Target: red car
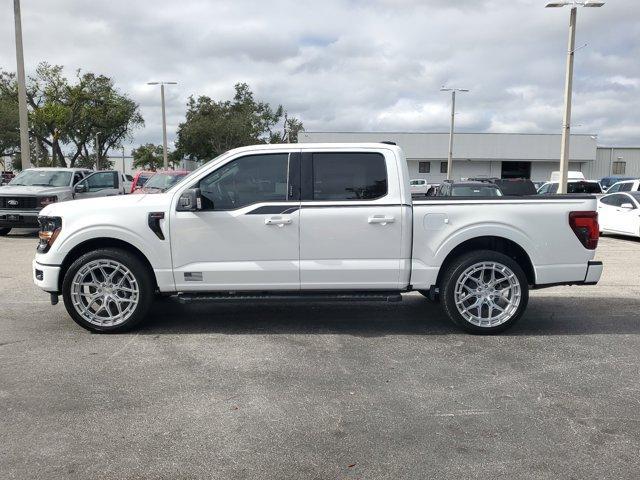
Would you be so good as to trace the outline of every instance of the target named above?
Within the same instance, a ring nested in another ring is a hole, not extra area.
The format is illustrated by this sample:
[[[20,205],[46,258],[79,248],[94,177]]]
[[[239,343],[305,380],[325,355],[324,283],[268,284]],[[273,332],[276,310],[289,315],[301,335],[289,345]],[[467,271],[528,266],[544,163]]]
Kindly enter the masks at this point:
[[[167,171],[149,172],[141,172],[134,178],[134,182],[132,188],[132,193],[135,194],[160,193],[166,191],[191,172],[183,170],[165,170]],[[152,175],[144,179],[142,185],[139,182],[139,176],[143,173],[151,174]],[[139,183],[135,183],[137,179]]]

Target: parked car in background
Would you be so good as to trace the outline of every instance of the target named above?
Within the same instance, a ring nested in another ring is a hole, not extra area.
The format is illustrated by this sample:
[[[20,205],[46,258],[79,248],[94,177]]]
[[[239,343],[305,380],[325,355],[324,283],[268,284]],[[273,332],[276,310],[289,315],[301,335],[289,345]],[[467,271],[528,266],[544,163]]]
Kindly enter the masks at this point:
[[[12,228],[32,228],[38,226],[37,219],[40,210],[50,204],[80,198],[86,198],[102,196],[117,195],[124,193],[118,171],[107,171],[93,172],[87,169],[67,168],[32,168],[23,171],[16,176],[8,185],[0,187],[0,235],[7,235]]]
[[[141,171],[137,173],[133,178],[130,193],[133,193],[137,188],[142,188],[145,184],[156,172],[154,171]]]
[[[48,293],[54,304],[62,294],[67,312],[80,326],[96,332],[114,332],[133,327],[146,316],[156,294],[177,295],[182,302],[281,300],[401,301],[403,293],[416,291],[440,300],[445,314],[459,326],[473,333],[497,333],[514,324],[527,308],[529,289],[564,284],[595,284],[602,274],[602,263],[594,260],[599,234],[595,198],[587,196],[566,198],[500,197],[498,187],[486,183],[459,185],[462,197],[433,197],[412,201],[406,158],[399,146],[377,143],[304,143],[247,146],[228,151],[187,176],[167,191],[156,195],[122,196],[109,202],[95,200],[49,205],[40,215],[40,240],[32,267],[34,283]],[[486,191],[490,196],[468,198],[475,190]]]
[[[189,171],[177,170],[172,171],[158,171],[145,183],[143,187],[137,189],[132,193],[136,194],[159,193],[166,191],[189,173]]]
[[[131,175],[127,174],[122,174],[122,180],[124,192],[126,194],[132,193],[131,192],[133,182],[133,178]]]
[[[3,171],[1,172],[0,173],[0,186],[8,184],[15,176],[14,172],[8,171]]]
[[[609,194],[602,196],[598,201],[598,205],[599,223],[601,232],[628,235],[636,237],[640,237],[640,192],[625,192]]]
[[[607,192],[609,188],[613,185],[618,182],[629,180],[635,180],[635,177],[613,176],[609,176],[601,179],[600,184],[603,192]]]
[[[412,196],[417,197],[424,196],[422,197],[430,196],[435,194],[440,184],[434,183],[430,183],[424,179],[411,179],[410,182],[410,189]]]
[[[567,184],[567,194],[601,194],[602,192],[599,182],[590,180],[569,180]],[[558,182],[546,182],[538,189],[537,194],[557,194],[558,188]]]
[[[573,180],[585,180],[585,178],[584,174],[580,171],[568,171],[567,179],[570,181]],[[552,171],[549,182],[559,182],[560,175],[560,171]]]
[[[493,177],[476,177],[472,178],[468,178],[468,181],[473,181],[488,182],[498,186],[504,196],[519,196],[534,195],[537,193],[537,189],[531,180],[522,178],[504,179]]]
[[[468,197],[497,197],[504,195],[498,186],[490,182],[480,181],[460,181],[458,182],[446,181],[441,184],[437,196]]]
[[[636,179],[631,179],[629,180],[619,181],[608,188],[607,193],[626,192],[635,192],[640,190],[640,180]]]

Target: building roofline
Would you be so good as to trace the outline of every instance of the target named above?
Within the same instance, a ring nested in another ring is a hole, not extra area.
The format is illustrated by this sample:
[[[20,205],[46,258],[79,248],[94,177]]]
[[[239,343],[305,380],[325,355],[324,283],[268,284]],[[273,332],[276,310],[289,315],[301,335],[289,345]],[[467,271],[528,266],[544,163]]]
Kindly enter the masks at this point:
[[[417,131],[413,131],[409,132],[405,131],[318,131],[306,130],[300,134],[310,133],[335,134],[411,134],[409,135],[440,134],[449,135],[449,132]],[[560,136],[562,133],[529,133],[507,132],[456,132],[455,135],[515,135]],[[571,133],[571,136],[582,136],[597,137],[597,134],[593,133]]]

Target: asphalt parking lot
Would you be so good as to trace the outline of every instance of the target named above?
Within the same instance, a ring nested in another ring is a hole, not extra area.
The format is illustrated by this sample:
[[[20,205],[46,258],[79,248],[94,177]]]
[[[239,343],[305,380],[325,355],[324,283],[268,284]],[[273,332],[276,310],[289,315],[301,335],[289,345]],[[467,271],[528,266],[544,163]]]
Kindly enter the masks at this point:
[[[640,241],[610,237],[602,238],[597,256],[606,263],[603,280],[596,287],[561,287],[533,292],[528,312],[516,327],[499,337],[470,336],[455,329],[435,306],[416,294],[407,296],[402,304],[233,304],[185,307],[165,300],[155,305],[151,319],[134,333],[106,336],[87,333],[69,319],[62,304],[51,306],[46,295],[32,285],[30,267],[36,241],[33,233],[20,231],[0,240],[0,478],[190,479],[194,478],[283,479],[390,478],[639,478],[640,462]]]

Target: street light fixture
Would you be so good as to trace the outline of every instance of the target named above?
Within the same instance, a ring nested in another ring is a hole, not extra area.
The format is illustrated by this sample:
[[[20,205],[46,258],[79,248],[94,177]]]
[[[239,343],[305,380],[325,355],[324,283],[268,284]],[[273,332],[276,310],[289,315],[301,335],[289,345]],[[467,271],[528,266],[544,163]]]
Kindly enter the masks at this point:
[[[163,157],[164,169],[168,169],[168,162],[167,143],[166,120],[165,104],[165,100],[164,85],[175,85],[178,83],[173,81],[165,82],[147,82],[147,85],[161,85],[161,96],[162,114],[163,136]]]
[[[570,134],[571,109],[574,59],[575,49],[575,33],[576,27],[577,7],[602,7],[605,2],[570,0],[564,0],[562,1],[550,2],[546,4],[546,8],[555,8],[567,6],[571,7],[569,27],[569,35],[566,70],[565,85],[564,111],[560,162],[560,173],[558,189],[558,193],[567,193],[567,187],[569,160]]]
[[[455,107],[456,92],[464,93],[469,92],[469,89],[453,88],[449,88],[442,85],[440,91],[447,92],[451,92],[451,117],[450,128],[449,145],[447,165],[447,180],[452,180],[453,162],[453,145],[454,129]]]

